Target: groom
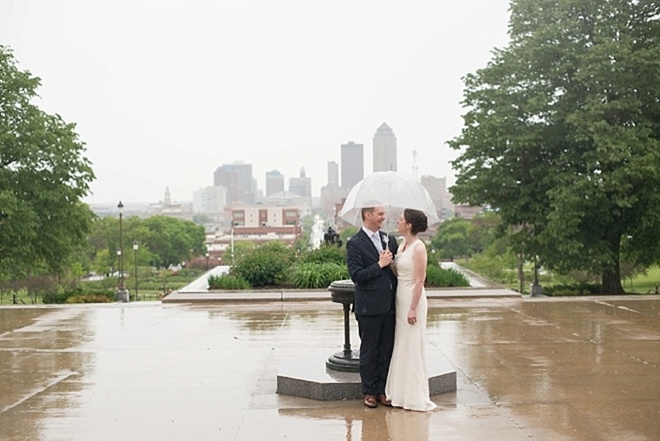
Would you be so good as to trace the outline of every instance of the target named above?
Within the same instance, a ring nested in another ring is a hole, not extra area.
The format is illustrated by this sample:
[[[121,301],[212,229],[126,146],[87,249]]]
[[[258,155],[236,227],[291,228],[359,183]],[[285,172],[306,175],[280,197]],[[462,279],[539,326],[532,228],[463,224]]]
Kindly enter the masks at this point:
[[[385,209],[382,205],[362,209],[363,226],[359,232],[348,240],[346,247],[348,271],[355,286],[354,309],[361,341],[359,366],[365,407],[374,408],[378,405],[392,406],[385,394],[385,386],[393,347],[395,318],[394,310],[397,279],[389,266],[396,254],[398,245],[394,237],[380,231],[385,217]]]

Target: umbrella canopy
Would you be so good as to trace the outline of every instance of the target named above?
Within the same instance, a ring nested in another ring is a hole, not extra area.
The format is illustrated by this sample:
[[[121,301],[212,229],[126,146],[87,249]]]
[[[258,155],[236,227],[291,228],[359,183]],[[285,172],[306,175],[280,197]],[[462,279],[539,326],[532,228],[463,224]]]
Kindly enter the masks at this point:
[[[418,182],[411,177],[405,176],[393,171],[374,172],[356,184],[349,193],[343,207],[338,214],[340,218],[358,227],[362,224],[361,213],[362,208],[380,205],[385,207],[387,229],[390,230],[404,209],[409,208],[423,211],[427,216],[429,225],[439,222],[436,208],[427,190]]]

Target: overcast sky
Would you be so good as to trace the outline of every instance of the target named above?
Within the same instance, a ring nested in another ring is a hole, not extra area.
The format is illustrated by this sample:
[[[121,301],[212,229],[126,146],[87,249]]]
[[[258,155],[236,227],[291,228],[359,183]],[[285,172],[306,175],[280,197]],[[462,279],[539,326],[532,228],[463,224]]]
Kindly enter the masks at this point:
[[[372,172],[372,138],[377,128],[385,121],[397,136],[399,171],[411,175],[415,149],[419,175],[431,174],[455,182],[449,161],[457,155],[445,143],[459,134],[462,126],[462,76],[487,65],[493,49],[507,45],[508,0],[408,0],[404,1],[282,0],[118,0],[108,1],[72,0],[0,0],[0,44],[11,47],[20,67],[43,79],[38,105],[47,112],[60,114],[65,121],[75,123],[97,176],[88,203],[159,202],[168,186],[174,201],[192,201],[192,191],[213,184],[213,173],[219,165],[241,161],[253,164],[254,176],[263,190],[266,172],[276,168],[287,177],[298,176],[302,166],[311,177],[314,196],[327,181],[327,161],[340,162],[340,144],[352,141],[365,145],[365,175]]]

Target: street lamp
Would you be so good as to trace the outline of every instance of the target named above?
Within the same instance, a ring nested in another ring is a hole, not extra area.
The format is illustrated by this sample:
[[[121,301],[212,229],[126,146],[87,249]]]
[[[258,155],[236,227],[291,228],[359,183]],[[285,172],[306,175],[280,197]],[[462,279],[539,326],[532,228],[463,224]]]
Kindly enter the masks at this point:
[[[209,268],[209,253],[207,252],[205,253],[206,261],[206,269],[208,272]]]
[[[118,301],[123,302],[129,302],[128,293],[125,289],[124,283],[123,256],[123,234],[122,230],[123,212],[124,206],[120,200],[117,206],[119,213],[119,248],[117,252],[119,259],[119,289],[116,296]]]
[[[139,300],[138,293],[138,279],[137,254],[139,246],[137,240],[134,240],[133,243],[134,256],[135,276],[135,300],[137,301]]]
[[[534,274],[533,283],[530,290],[530,295],[534,297],[539,297],[543,295],[542,292],[542,287],[539,283],[538,276],[538,272],[537,255],[534,255]]]
[[[232,267],[234,264],[234,255],[235,257],[234,250],[234,219],[232,214],[231,221],[230,231],[231,237],[231,261]]]

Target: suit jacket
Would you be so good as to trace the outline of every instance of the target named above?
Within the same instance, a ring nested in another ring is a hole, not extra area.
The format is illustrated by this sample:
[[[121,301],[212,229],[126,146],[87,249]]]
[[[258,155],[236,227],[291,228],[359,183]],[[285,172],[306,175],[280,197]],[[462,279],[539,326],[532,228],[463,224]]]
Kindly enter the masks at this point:
[[[355,286],[354,301],[354,310],[357,315],[377,315],[386,313],[394,310],[397,279],[389,266],[381,269],[378,264],[379,254],[378,250],[368,235],[362,229],[349,239],[346,246],[347,253],[346,257],[349,274]],[[385,233],[379,232],[383,243],[395,256],[398,249],[398,244],[394,236],[389,236]]]

